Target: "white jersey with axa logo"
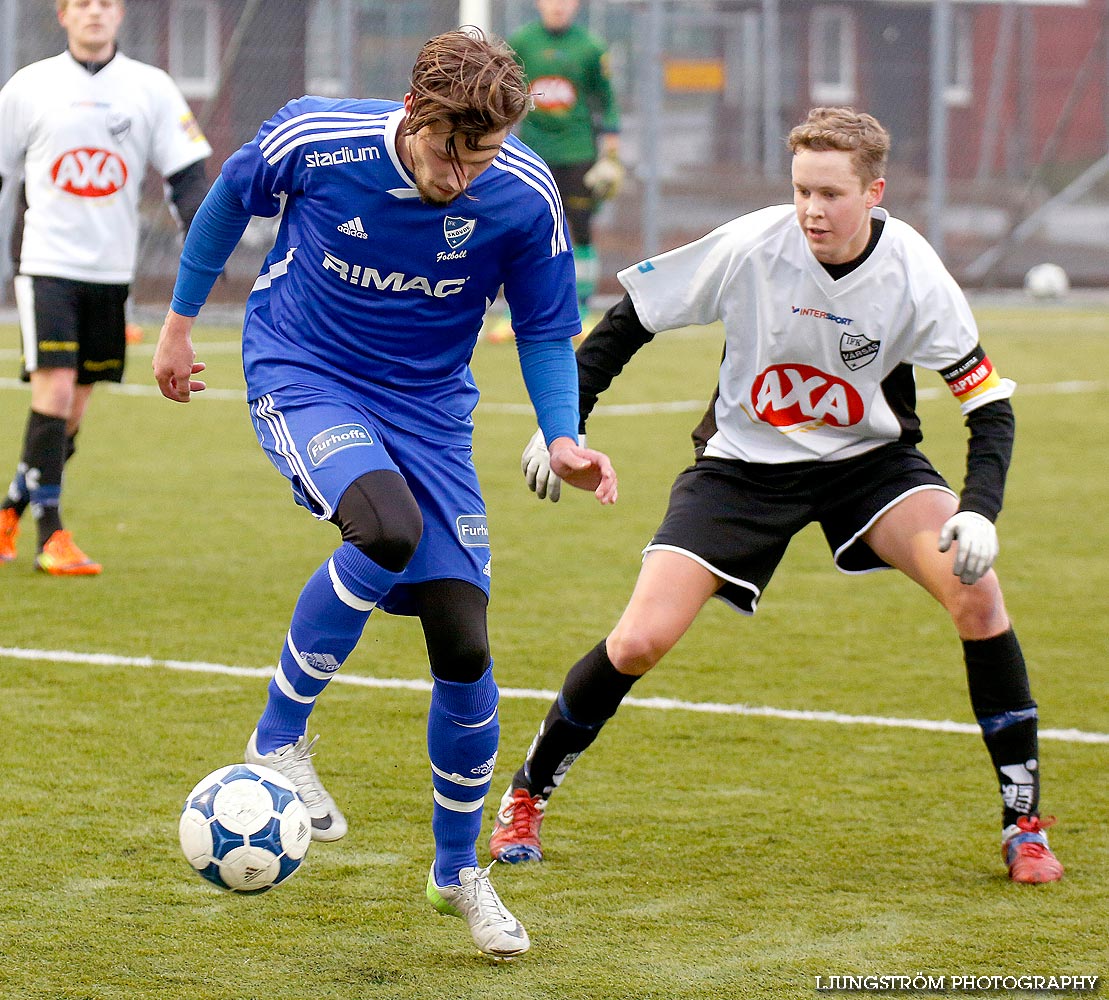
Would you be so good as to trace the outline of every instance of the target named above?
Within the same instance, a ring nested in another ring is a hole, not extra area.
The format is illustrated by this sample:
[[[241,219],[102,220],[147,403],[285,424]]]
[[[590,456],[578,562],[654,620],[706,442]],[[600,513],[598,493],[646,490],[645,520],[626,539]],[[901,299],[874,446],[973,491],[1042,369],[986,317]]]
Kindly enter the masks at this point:
[[[978,348],[978,332],[967,301],[928,243],[910,227],[877,208],[872,213],[885,224],[872,255],[849,274],[835,281],[813,255],[790,204],[757,211],[722,226],[695,242],[643,262],[618,273],[644,326],[654,332],[722,321],[727,341],[704,455],[763,463],[839,460],[898,439],[915,420],[912,366],[941,371],[966,413],[988,401],[1011,396],[1015,383],[999,378]]]
[[[52,276],[103,283],[129,283],[133,277],[137,247],[139,196],[147,163],[167,177],[212,153],[178,88],[164,71],[118,54],[94,75],[66,52],[20,69],[0,91],[0,174],[11,178],[24,177],[28,207],[24,219],[21,270],[24,274]]]

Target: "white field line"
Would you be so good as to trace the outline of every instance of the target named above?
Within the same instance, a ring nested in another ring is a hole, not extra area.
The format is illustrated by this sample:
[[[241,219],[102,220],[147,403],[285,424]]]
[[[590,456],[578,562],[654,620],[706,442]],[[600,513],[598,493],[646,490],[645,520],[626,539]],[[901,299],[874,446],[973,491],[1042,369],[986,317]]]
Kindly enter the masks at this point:
[[[121,383],[107,383],[103,390],[111,394],[142,397],[161,397],[160,391],[155,384]],[[246,400],[245,389],[236,390],[213,388],[208,388],[194,398],[206,398],[217,400],[234,400],[245,404]],[[29,390],[29,385],[16,378],[0,378],[0,390]]]
[[[804,722],[819,722],[843,725],[863,725],[937,732],[979,735],[978,725],[958,722],[861,715],[849,715],[836,712],[783,709],[763,706],[687,701],[665,698],[644,698],[626,697],[622,704],[659,711],[685,711],[709,714],[761,717]],[[0,659],[43,661],[114,667],[158,668],[178,671],[268,679],[273,675],[273,668],[242,667],[207,662],[124,656],[106,653],[92,654],[58,650],[39,650],[0,646]],[[338,672],[331,682],[371,688],[431,692],[430,681],[393,678],[378,678]],[[1109,734],[1070,729],[1040,729],[1039,738],[1072,743],[1109,744]],[[557,695],[554,691],[520,688],[500,688],[501,698],[549,702]]]
[[[240,354],[242,347],[241,340],[216,342],[202,342],[196,345],[198,349],[197,354],[203,359],[203,355],[228,354]],[[154,339],[135,345],[127,345],[127,357],[153,357],[157,335],[155,332]],[[20,348],[0,348],[0,362],[19,362],[22,355]]]
[[[599,404],[592,412],[612,416],[635,416],[666,413],[688,412],[703,413],[708,403],[707,398],[693,400],[660,401],[628,404]],[[1017,395],[1068,395],[1109,391],[1109,380],[1071,380],[1051,383],[1021,383]],[[107,383],[104,390],[113,394],[143,397],[161,397],[156,385],[143,383]],[[513,415],[534,416],[534,411],[530,403],[514,403],[480,402],[478,412]],[[193,397],[199,399],[246,401],[245,391],[210,387]],[[926,387],[917,390],[917,400],[936,400],[947,395],[942,388]],[[17,378],[0,378],[0,390],[28,390],[28,385]]]

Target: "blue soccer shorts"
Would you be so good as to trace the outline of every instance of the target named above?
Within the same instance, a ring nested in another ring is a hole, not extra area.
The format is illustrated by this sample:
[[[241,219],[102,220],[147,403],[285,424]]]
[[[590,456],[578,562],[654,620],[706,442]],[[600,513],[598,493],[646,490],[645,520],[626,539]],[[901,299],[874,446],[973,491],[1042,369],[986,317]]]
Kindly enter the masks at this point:
[[[275,467],[290,481],[295,501],[321,520],[330,520],[344,492],[356,480],[370,471],[391,470],[401,474],[418,504],[423,520],[423,534],[412,558],[393,588],[377,605],[393,614],[415,614],[410,592],[411,585],[439,579],[459,579],[476,585],[488,596],[490,588],[490,552],[486,510],[473,463],[471,446],[432,441],[382,420],[338,387],[322,388],[294,384],[250,401],[251,416],[260,444]]]

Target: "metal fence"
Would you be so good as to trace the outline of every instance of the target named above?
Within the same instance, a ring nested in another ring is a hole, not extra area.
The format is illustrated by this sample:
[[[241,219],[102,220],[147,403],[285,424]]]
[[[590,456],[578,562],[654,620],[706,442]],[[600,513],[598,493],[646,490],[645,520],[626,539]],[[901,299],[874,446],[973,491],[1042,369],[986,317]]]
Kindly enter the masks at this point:
[[[579,21],[609,43],[614,81],[624,115],[623,149],[631,180],[598,219],[596,242],[609,288],[615,271],[654,251],[682,243],[743,212],[791,199],[784,136],[810,105],[848,103],[875,113],[894,134],[886,206],[930,237],[956,276],[970,285],[1017,285],[1029,267],[1045,259],[1062,264],[1076,285],[1109,285],[1109,0],[1034,4],[937,0],[582,0]],[[470,20],[505,36],[536,15],[530,0],[130,0],[120,45],[129,55],[167,68],[185,91],[216,150],[210,173],[282,103],[305,92],[400,98],[414,55],[426,37]],[[60,50],[64,43],[51,0],[0,0],[0,82],[21,65]],[[176,264],[177,242],[156,179],[148,178],[143,243],[135,297],[164,301]],[[259,223],[231,263],[230,276],[250,280],[270,232]],[[224,289],[230,297],[241,291],[234,279]]]

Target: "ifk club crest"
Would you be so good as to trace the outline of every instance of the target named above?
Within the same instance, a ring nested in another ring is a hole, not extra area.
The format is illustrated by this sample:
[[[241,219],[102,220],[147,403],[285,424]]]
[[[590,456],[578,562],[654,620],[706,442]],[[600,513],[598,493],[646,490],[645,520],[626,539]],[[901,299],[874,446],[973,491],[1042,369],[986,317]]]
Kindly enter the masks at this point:
[[[444,221],[444,238],[451,249],[456,249],[466,242],[473,233],[476,226],[476,219],[469,219],[453,216],[445,216]]]
[[[840,341],[840,354],[845,364],[850,370],[855,371],[871,363],[877,355],[881,345],[881,341],[873,341],[860,334],[842,333]]]

